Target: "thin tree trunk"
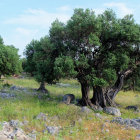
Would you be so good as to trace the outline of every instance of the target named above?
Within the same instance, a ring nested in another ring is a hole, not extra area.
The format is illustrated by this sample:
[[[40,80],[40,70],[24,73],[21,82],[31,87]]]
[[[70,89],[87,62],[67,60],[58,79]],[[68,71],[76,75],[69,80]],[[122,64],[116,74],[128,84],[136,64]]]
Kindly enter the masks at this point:
[[[39,91],[43,92],[44,93],[48,93],[48,91],[45,87],[45,82],[43,80],[40,84],[40,86],[38,90]]]

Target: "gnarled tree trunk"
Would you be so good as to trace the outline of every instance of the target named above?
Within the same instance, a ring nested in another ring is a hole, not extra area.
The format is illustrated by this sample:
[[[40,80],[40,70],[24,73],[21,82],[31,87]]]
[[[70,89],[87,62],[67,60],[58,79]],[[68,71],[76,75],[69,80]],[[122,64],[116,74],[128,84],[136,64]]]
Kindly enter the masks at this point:
[[[104,107],[108,105],[110,106],[114,106],[116,105],[114,101],[114,99],[119,91],[120,91],[123,85],[124,77],[124,75],[118,75],[118,78],[116,82],[113,87],[108,88],[104,89],[104,88],[98,86],[94,87],[93,88],[93,98],[91,100],[92,103],[98,106]]]
[[[43,80],[40,84],[40,86],[38,90],[39,91],[43,92],[44,93],[48,93],[48,91],[45,87],[45,82]]]

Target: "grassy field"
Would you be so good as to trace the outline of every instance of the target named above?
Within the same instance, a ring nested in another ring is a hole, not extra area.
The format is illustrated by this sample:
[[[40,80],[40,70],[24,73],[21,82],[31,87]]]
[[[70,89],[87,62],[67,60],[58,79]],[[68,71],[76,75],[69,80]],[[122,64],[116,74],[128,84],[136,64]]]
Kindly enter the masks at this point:
[[[61,101],[64,94],[70,93],[74,94],[77,99],[81,97],[80,87],[79,83],[75,80],[63,80],[63,79],[59,82],[72,85],[69,87],[61,87],[57,85],[47,85],[46,87],[50,93],[48,96],[44,96],[44,99],[38,99],[38,96],[33,96],[29,94],[25,94],[25,92],[19,91],[12,91],[11,92],[9,88],[5,88],[6,92],[8,93],[12,92],[16,94],[18,98],[14,99],[0,99],[0,122],[3,121],[15,120],[17,119],[21,121],[27,120],[30,123],[23,127],[24,131],[28,133],[32,132],[34,129],[37,133],[37,140],[134,140],[136,135],[140,133],[139,131],[131,129],[124,129],[124,127],[117,124],[113,124],[108,122],[107,120],[111,120],[114,116],[109,115],[99,112],[107,118],[105,119],[100,119],[94,116],[94,112],[87,115],[81,113],[79,107],[72,105],[67,105],[62,103]],[[127,92],[123,92],[121,91],[116,98],[116,102],[121,106],[120,108],[123,118],[133,118],[140,117],[140,113],[135,113],[134,111],[126,110],[125,107],[129,105],[136,105],[140,107],[140,93],[131,91]],[[29,89],[30,92],[35,92],[33,89],[39,88],[39,84],[35,80],[31,79],[18,79],[6,78],[1,84],[1,91],[2,89],[2,85],[6,84],[20,86]],[[61,130],[58,135],[52,136],[46,132],[47,133],[43,133],[43,131],[45,126],[61,126]],[[45,113],[50,121],[42,121],[34,118],[41,112]]]

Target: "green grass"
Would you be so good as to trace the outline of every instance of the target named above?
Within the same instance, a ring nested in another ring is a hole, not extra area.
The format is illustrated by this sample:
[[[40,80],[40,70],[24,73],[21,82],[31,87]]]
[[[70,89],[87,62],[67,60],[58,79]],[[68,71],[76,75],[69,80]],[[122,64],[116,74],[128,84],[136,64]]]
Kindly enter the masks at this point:
[[[122,117],[125,118],[133,118],[140,117],[140,113],[136,113],[133,111],[124,109],[126,108],[126,107],[131,105],[138,106],[140,109],[140,92],[135,92],[131,91],[123,92],[121,91],[116,98],[116,102],[121,105],[121,109],[120,107],[122,113]]]
[[[0,99],[0,121],[8,121],[12,119],[16,120],[17,119],[21,121],[28,120],[29,124],[23,127],[24,131],[28,133],[35,129],[38,132],[37,137],[38,140],[44,140],[48,139],[57,140],[73,140],[77,139],[84,140],[100,139],[111,140],[117,140],[117,138],[122,139],[128,139],[133,140],[134,138],[139,132],[135,130],[130,129],[126,130],[122,126],[115,124],[111,124],[97,118],[92,113],[88,115],[83,114],[79,111],[79,107],[75,107],[74,105],[66,105],[61,102],[63,94],[71,93],[74,94],[77,98],[81,98],[81,94],[80,87],[79,83],[75,80],[71,79],[70,80],[66,80],[61,79],[60,82],[73,85],[70,87],[62,87],[55,85],[46,85],[46,88],[50,91],[50,95],[44,97],[44,99],[38,99],[37,96],[33,96],[20,91],[10,91],[9,88],[6,88],[7,92],[12,92],[16,94],[18,98],[16,99],[10,99],[8,100],[4,99]],[[128,91],[130,92],[120,92],[117,96],[115,101],[121,105],[120,111],[121,110],[123,118],[135,118],[140,116],[140,113],[135,113],[134,111],[126,110],[125,107],[129,105],[136,105],[140,107],[140,96],[137,97],[140,93],[136,92]],[[6,84],[19,86],[28,88],[30,92],[36,92],[31,89],[37,89],[40,85],[34,80],[29,78],[27,79],[16,79],[8,78],[3,81],[0,86],[2,89],[2,85]],[[47,133],[42,133],[45,125],[54,126],[54,125],[63,127],[62,128],[59,134],[60,135],[52,136]],[[36,120],[35,117],[41,112],[45,113],[48,117],[48,119],[51,122]],[[102,125],[106,123],[105,128],[109,130],[109,132],[102,132]],[[102,115],[107,115],[107,120],[112,119],[113,116],[102,113]],[[78,122],[79,118],[83,120],[82,122]],[[56,115],[58,119],[53,119]]]

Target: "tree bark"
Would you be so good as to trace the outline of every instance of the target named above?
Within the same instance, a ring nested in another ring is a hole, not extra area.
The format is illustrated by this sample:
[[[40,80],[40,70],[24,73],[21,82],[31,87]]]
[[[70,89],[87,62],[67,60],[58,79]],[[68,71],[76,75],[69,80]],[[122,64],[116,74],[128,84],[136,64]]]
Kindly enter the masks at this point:
[[[40,84],[40,86],[38,90],[39,91],[43,92],[44,93],[48,93],[48,91],[45,87],[45,82],[43,80]]]
[[[94,87],[93,88],[93,98],[91,100],[92,103],[98,106],[100,106],[104,108],[104,107],[109,106],[116,106],[115,101],[114,103],[114,99],[119,91],[120,91],[123,85],[124,77],[124,75],[119,75],[117,80],[113,87],[108,88],[104,89],[104,88],[98,86]]]
[[[114,100],[119,91],[122,89],[124,81],[124,77],[125,78],[134,71],[134,70],[133,66],[132,68],[128,68],[128,69],[124,71],[119,73],[118,76],[118,78],[114,85],[114,86],[106,88],[106,89],[103,88],[98,86],[94,87],[93,88],[93,98],[91,100],[92,103],[98,106],[104,107],[107,106],[116,106],[115,102]],[[140,61],[138,61],[137,63],[136,61],[136,66],[139,65],[140,65]]]
[[[94,105],[92,104],[90,99],[89,98],[90,86],[89,85],[85,83],[81,83],[81,86],[82,98],[79,102],[80,105],[85,106],[89,106],[94,109]]]
[[[118,75],[118,78],[116,82],[113,87],[107,90],[106,95],[109,97],[106,97],[112,99],[110,100],[114,100],[114,99],[119,91],[122,89],[124,81],[124,75],[120,74],[122,75]]]
[[[97,106],[105,107],[106,105],[105,93],[103,88],[98,86],[94,87],[93,88],[93,98],[91,100],[92,103]]]

